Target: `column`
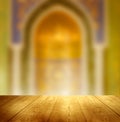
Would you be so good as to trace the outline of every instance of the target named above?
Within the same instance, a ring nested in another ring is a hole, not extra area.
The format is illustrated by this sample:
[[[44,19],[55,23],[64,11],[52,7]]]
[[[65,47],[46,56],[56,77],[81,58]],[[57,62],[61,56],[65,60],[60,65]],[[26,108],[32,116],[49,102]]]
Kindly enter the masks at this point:
[[[103,75],[104,71],[103,62],[104,64],[103,59],[104,54],[103,50],[104,52],[104,48],[101,44],[100,46],[95,46],[94,51],[94,94],[96,95],[100,95],[104,94],[104,88]]]
[[[12,62],[11,71],[12,85],[12,94],[15,95],[21,95],[22,94],[21,85],[21,50],[18,46],[14,46],[13,48],[12,46],[12,59],[11,64]]]

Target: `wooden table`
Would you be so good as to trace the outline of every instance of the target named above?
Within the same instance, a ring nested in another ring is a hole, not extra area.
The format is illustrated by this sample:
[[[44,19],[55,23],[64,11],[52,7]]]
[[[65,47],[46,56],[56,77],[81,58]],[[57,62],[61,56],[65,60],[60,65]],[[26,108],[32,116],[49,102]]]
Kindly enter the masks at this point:
[[[13,122],[120,122],[120,97],[118,96],[0,96],[0,122],[4,122],[8,121]]]

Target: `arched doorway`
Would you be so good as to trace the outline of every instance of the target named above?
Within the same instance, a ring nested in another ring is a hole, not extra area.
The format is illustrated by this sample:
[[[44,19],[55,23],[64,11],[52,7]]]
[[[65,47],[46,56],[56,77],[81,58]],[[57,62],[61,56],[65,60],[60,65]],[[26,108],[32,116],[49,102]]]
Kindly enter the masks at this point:
[[[89,53],[92,51],[91,46],[91,35],[90,26],[86,17],[83,12],[79,10],[71,4],[63,1],[56,1],[52,0],[55,2],[49,3],[51,2],[46,2],[42,7],[38,7],[38,9],[32,15],[26,25],[25,30],[25,48],[23,51],[23,59],[27,64],[26,63],[26,68],[28,71],[28,75],[25,73],[25,77],[24,77],[28,83],[31,92],[32,91],[33,91],[38,94],[51,92],[53,94],[57,91],[61,91],[57,93],[60,94],[78,94],[82,93],[81,91],[85,92],[87,94],[88,87],[89,83],[87,78],[89,77],[87,72],[89,69],[89,65],[87,64],[93,65],[90,63]],[[25,62],[24,64],[24,70],[25,68]],[[41,10],[41,13],[38,12]],[[26,76],[29,76],[28,79]],[[74,70],[76,70],[75,74]],[[59,2],[59,5],[55,5],[58,4]],[[67,92],[70,91],[70,93]],[[62,84],[60,83],[63,82]],[[65,86],[65,91],[64,89]]]
[[[63,94],[71,94],[76,93],[79,91],[80,87],[80,77],[83,77],[80,75],[81,70],[80,65],[84,63],[83,58],[84,53],[82,47],[83,49],[82,42],[80,41],[84,40],[83,37],[84,32],[82,32],[82,30],[79,23],[80,23],[75,16],[73,18],[72,12],[69,16],[70,13],[63,8],[59,6],[55,6],[57,7],[53,7],[47,12],[45,12],[45,14],[40,16],[40,19],[37,20],[33,26],[32,33],[33,34],[32,38],[31,43],[33,42],[33,45],[34,57],[30,60],[34,59],[36,60],[35,65],[36,63],[35,72],[35,81],[37,81],[37,89],[39,89],[39,92],[42,93]]]

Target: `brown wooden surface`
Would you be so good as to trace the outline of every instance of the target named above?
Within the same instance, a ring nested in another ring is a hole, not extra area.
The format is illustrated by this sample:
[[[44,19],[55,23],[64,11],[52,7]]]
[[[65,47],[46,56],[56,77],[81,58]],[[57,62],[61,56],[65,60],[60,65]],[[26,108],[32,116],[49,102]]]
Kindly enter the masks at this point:
[[[120,97],[118,96],[0,96],[0,122],[8,122],[6,121],[13,122],[120,122]]]

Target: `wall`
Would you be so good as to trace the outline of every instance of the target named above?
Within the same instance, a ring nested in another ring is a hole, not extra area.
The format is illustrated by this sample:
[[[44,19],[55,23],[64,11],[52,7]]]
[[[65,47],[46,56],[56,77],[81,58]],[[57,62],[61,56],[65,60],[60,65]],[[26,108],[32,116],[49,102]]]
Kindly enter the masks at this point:
[[[108,0],[109,2],[108,11],[109,9],[108,14],[108,19],[109,21],[108,26],[109,44],[108,57],[108,61],[107,66],[108,72],[107,91],[108,91],[107,94],[120,94],[120,0]]]
[[[0,94],[7,94],[8,88],[8,82],[9,84],[8,77],[8,47],[9,33],[9,29],[8,29],[10,24],[9,15],[10,17],[9,10],[9,5],[8,0],[0,0]]]
[[[106,69],[104,77],[105,79],[105,94],[120,94],[120,0],[107,0],[108,2],[108,43],[109,47],[106,51],[105,62],[105,69]],[[5,94],[9,93],[9,89],[8,87],[10,83],[9,78],[8,79],[9,73],[8,74],[9,68],[8,69],[9,63],[8,56],[8,46],[10,39],[10,33],[11,31],[9,30],[10,22],[10,18],[11,14],[9,14],[10,10],[10,3],[9,5],[10,0],[0,0],[0,94]]]

